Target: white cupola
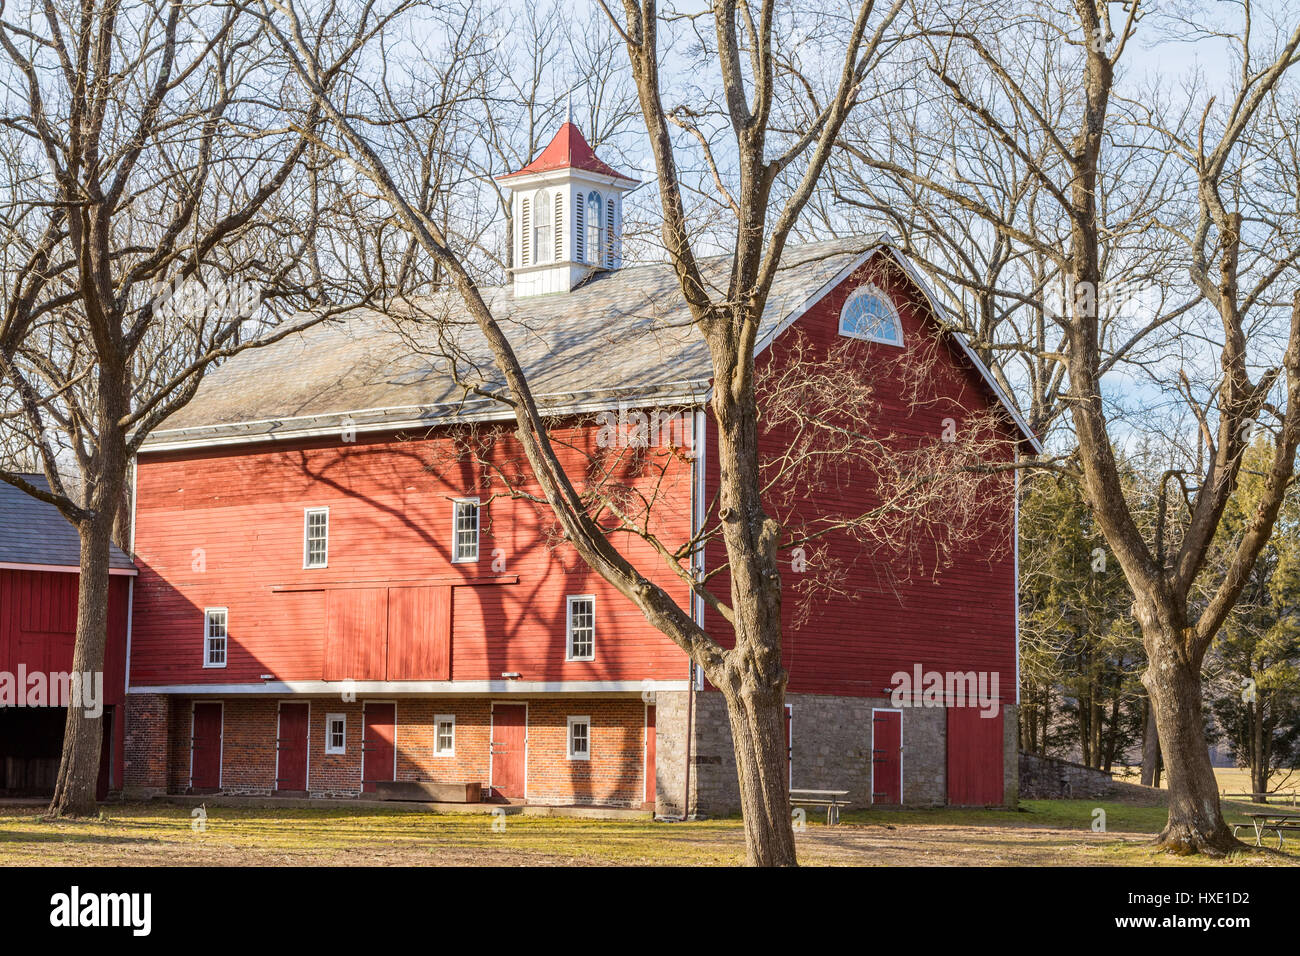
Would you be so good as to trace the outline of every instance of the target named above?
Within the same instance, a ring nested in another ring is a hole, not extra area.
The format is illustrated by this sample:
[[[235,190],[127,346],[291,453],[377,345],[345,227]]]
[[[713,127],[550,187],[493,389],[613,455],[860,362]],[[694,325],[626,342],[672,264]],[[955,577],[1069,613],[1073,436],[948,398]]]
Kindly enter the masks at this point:
[[[519,170],[499,177],[511,190],[513,233],[513,287],[515,297],[568,292],[594,271],[616,269],[621,263],[622,197],[637,181],[619,173],[599,159],[572,121],[564,123],[548,146],[534,160]]]

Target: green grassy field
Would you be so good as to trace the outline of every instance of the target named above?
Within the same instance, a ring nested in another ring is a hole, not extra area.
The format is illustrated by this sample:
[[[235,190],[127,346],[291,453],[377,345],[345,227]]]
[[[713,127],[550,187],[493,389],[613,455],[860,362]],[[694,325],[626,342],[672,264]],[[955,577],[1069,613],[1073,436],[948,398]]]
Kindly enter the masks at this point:
[[[114,806],[97,821],[51,823],[40,820],[31,807],[0,807],[0,865],[560,865],[736,865],[743,862],[743,835],[737,819],[665,824],[642,821],[601,821],[561,818],[431,813],[382,809],[263,809],[208,807],[205,827],[196,830],[189,807],[152,803]],[[845,814],[842,826],[827,827],[812,819],[796,833],[801,860],[806,865],[1295,865],[1300,864],[1300,842],[1288,842],[1285,852],[1245,850],[1221,862],[1154,853],[1148,842],[1165,822],[1162,808],[1098,801],[1026,801],[1020,810],[958,810],[862,811]],[[1106,812],[1106,832],[1092,831],[1095,809]],[[1232,822],[1248,807],[1227,807]]]

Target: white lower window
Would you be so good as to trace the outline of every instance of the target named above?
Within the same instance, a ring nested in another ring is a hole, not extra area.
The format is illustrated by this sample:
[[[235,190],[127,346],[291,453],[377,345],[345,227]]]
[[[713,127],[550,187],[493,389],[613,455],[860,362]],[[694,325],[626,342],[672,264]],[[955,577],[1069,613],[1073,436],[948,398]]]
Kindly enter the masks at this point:
[[[346,730],[346,714],[328,714],[326,720],[325,754],[345,754]]]
[[[569,760],[588,760],[590,756],[590,718],[586,716],[568,717],[568,738],[567,755]]]
[[[455,751],[455,715],[438,715],[435,719],[435,737],[434,752],[436,756],[453,756]]]

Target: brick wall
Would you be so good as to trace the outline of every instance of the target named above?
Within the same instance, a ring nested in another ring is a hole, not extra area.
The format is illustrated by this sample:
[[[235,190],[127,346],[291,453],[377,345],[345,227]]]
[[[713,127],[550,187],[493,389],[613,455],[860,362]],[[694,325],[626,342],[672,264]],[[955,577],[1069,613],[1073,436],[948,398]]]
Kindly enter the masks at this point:
[[[125,706],[123,793],[127,798],[147,798],[165,793],[168,788],[169,738],[171,709],[169,700],[165,695],[147,694],[131,694],[126,697]]]
[[[644,735],[645,705],[640,698],[572,698],[511,700],[528,705],[527,798],[532,803],[566,805],[641,806],[644,790]],[[478,698],[407,698],[396,701],[396,780],[479,783],[486,789],[490,781],[491,701]],[[361,793],[365,701],[344,702],[336,698],[310,698],[308,791],[312,797],[355,797]],[[223,701],[222,791],[231,794],[264,795],[275,791],[278,700],[274,698],[228,698]],[[134,745],[141,779],[151,767],[154,792],[184,792],[189,785],[192,698],[139,695],[140,720]],[[591,719],[590,760],[567,759],[568,716],[587,716]],[[344,714],[346,746],[344,754],[325,754],[325,724],[330,714]],[[434,752],[435,718],[447,714],[455,718],[454,754],[440,755]]]

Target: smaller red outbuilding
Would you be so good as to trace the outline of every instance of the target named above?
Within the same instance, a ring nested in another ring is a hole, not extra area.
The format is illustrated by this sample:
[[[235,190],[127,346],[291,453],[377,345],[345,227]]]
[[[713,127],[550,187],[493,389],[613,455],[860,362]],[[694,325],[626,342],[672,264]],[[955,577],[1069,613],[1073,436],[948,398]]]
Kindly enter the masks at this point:
[[[78,602],[80,543],[76,529],[52,506],[7,483],[0,483],[0,796],[44,796],[52,794],[58,768],[72,682],[71,677]],[[127,554],[113,547],[110,564],[109,625],[105,664],[102,674],[80,680],[80,705],[102,714],[105,737],[98,794],[101,799],[121,787],[123,764],[125,664],[134,566]],[[49,487],[42,475],[25,475],[26,481],[46,491]]]

